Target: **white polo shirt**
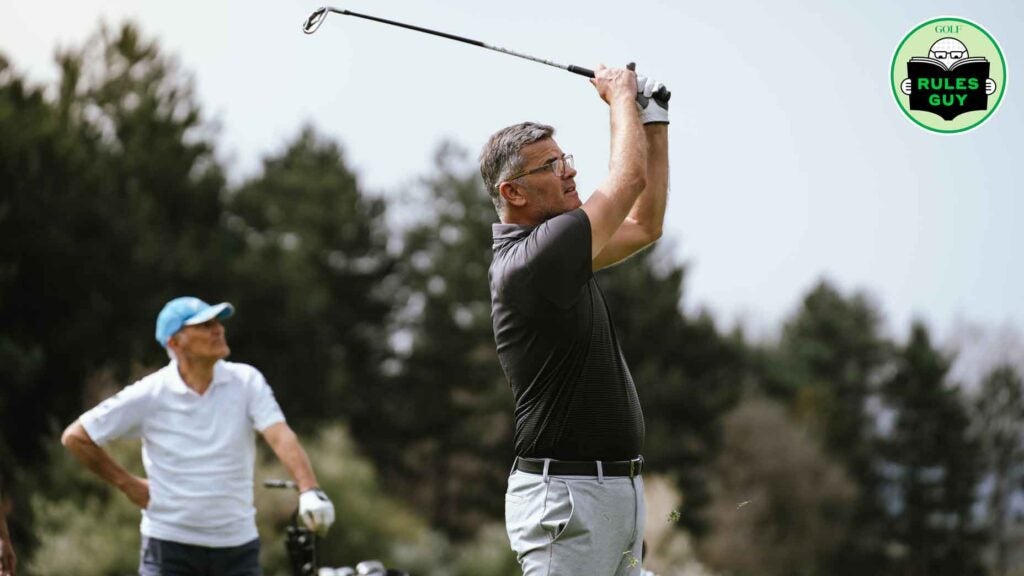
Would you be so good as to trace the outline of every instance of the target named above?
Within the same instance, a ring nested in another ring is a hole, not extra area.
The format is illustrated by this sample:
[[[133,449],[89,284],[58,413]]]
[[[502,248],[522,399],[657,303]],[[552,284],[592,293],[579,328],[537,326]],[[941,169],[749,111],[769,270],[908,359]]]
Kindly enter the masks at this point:
[[[127,387],[83,415],[79,420],[95,443],[102,445],[119,438],[141,438],[143,462],[149,482],[150,500],[147,509],[142,512],[141,533],[145,536],[182,543],[211,547],[239,546],[258,537],[253,500],[253,480],[255,457],[255,433],[284,420],[283,414],[262,374],[254,367],[244,364],[221,361],[215,365],[212,384],[201,397],[183,382],[175,362]]]

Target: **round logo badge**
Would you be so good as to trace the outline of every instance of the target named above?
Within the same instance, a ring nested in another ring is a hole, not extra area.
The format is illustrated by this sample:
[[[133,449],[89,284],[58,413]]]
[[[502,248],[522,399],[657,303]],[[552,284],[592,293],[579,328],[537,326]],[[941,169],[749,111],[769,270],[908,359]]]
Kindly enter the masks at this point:
[[[1006,88],[1007,72],[1003,55],[995,39],[976,23],[957,17],[943,17],[926,21],[910,31],[896,48],[891,65],[891,84],[896,101],[906,116],[917,125],[931,131],[943,133],[958,133],[973,129],[991,117],[1001,101]]]

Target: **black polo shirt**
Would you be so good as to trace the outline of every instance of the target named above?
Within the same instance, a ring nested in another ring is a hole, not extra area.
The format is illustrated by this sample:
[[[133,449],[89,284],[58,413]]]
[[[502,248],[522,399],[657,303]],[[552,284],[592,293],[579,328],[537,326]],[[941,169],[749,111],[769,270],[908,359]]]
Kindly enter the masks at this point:
[[[640,455],[644,439],[644,419],[632,377],[620,348],[609,311],[592,271],[590,222],[584,210],[578,209],[562,214],[534,227],[505,224],[493,224],[494,256],[489,272],[493,324],[498,356],[515,398],[515,449],[518,456],[567,460],[626,460]]]

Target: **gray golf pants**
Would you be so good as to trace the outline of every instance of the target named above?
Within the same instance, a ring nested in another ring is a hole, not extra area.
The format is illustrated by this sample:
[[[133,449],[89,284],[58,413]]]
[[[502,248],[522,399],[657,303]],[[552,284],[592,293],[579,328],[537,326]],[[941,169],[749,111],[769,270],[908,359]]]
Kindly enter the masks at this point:
[[[505,504],[506,526],[512,549],[516,554],[525,576],[636,576],[640,575],[645,509],[644,490],[642,477],[545,476],[515,470],[509,478]]]

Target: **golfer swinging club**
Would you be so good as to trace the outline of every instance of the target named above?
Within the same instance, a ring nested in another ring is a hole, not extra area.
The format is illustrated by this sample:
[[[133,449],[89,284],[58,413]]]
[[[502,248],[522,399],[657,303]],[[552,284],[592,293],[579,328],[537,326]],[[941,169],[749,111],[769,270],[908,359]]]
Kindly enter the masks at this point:
[[[630,70],[598,67],[592,85],[611,108],[611,156],[609,174],[584,204],[576,191],[573,157],[563,152],[553,138],[553,127],[528,122],[504,128],[491,136],[480,157],[481,172],[501,222],[493,225],[493,260],[489,271],[493,325],[498,356],[515,398],[515,463],[506,494],[506,528],[525,576],[639,576],[645,514],[641,454],[645,430],[639,399],[594,272],[629,257],[661,237],[668,185],[667,104],[649,98],[663,86]]]

